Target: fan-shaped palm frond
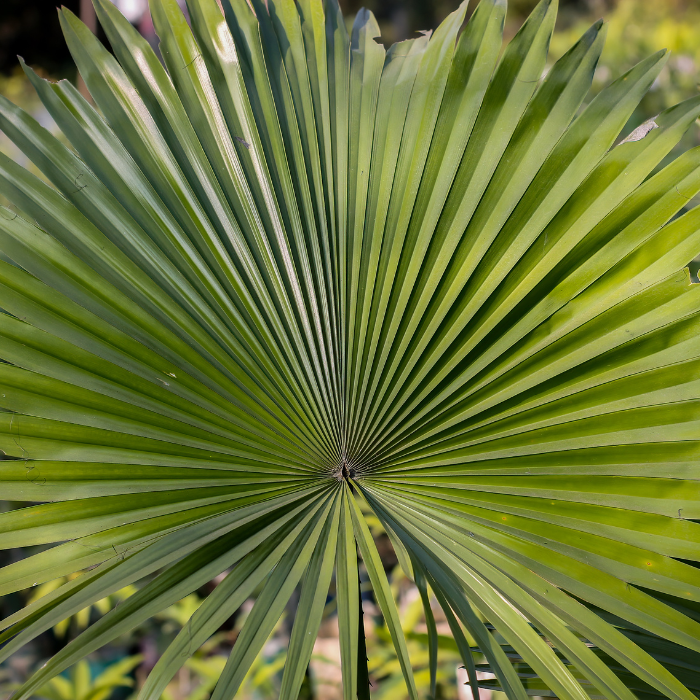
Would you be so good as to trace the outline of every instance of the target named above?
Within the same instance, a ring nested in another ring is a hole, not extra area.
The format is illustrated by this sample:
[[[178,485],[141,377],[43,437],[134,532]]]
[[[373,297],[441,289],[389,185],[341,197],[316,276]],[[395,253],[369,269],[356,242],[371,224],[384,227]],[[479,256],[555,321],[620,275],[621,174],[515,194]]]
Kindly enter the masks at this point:
[[[296,587],[301,588],[280,697],[297,700],[331,583],[336,588],[345,700],[369,695],[358,587],[358,548],[394,645],[410,697],[418,697],[396,604],[363,512],[374,511],[428,603],[431,590],[444,609],[473,685],[478,684],[469,637],[510,699],[548,693],[563,698],[658,696],[688,699],[700,694],[695,657],[700,650],[700,525],[700,395],[699,292],[683,267],[700,251],[700,209],[675,217],[700,188],[700,149],[657,168],[700,113],[700,97],[671,108],[613,145],[665,62],[663,51],[644,61],[585,104],[606,28],[598,22],[543,77],[556,2],[543,0],[499,58],[505,0],[483,0],[466,24],[464,4],[433,33],[383,49],[372,13],[361,11],[349,36],[336,0],[222,0],[188,0],[191,27],[174,0],[151,1],[164,64],[108,0],[95,1],[114,56],[66,9],[60,15],[66,39],[98,110],[66,82],[52,84],[26,71],[72,150],[6,100],[0,100],[0,127],[45,174],[48,184],[0,156],[0,182],[18,211],[0,210],[0,396],[1,489],[3,498],[41,503],[0,515],[2,548],[60,543],[0,570],[0,594],[86,570],[2,622],[0,660],[71,614],[134,582],[149,581],[63,648],[17,692],[24,700],[62,670],[219,575],[228,572],[161,657],[139,697],[156,700],[178,669],[258,587],[263,586],[211,696],[215,700],[233,697]],[[436,631],[427,603],[431,672],[436,670]]]

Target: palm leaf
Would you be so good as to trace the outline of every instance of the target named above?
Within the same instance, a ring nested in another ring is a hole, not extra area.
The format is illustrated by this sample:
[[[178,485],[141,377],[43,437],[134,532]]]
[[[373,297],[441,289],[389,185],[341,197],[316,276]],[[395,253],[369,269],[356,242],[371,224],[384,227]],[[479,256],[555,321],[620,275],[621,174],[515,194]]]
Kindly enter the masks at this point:
[[[476,695],[479,685],[522,699],[529,694],[570,698],[698,697],[700,516],[700,352],[697,339],[700,298],[684,267],[700,251],[700,213],[686,204],[700,189],[700,149],[659,166],[700,114],[699,97],[675,106],[620,141],[620,133],[665,63],[660,51],[585,102],[606,33],[599,21],[543,76],[557,3],[543,0],[499,58],[505,2],[482,0],[465,24],[466,2],[433,33],[383,49],[375,17],[363,9],[349,32],[335,0],[189,1],[190,26],[174,0],[151,0],[163,61],[107,0],[94,0],[114,57],[68,9],[60,12],[64,35],[96,107],[67,82],[53,84],[24,69],[72,148],[59,141],[16,106],[0,98],[0,127],[43,172],[44,181],[0,155],[0,183],[16,209],[0,212],[0,348],[2,496],[33,505],[0,515],[1,547],[56,545],[0,570],[1,594],[83,571],[0,624],[0,659],[7,658],[43,631],[126,585],[145,580],[138,591],[71,641],[27,681],[15,698],[28,698],[71,664],[225,572],[225,577],[163,654],[139,695],[157,699],[176,672],[255,590],[261,591],[213,691],[214,700],[233,698],[297,586],[302,587],[280,694],[298,697],[330,588],[336,591],[345,700],[369,695],[358,581],[361,560],[392,639],[409,697],[418,697],[403,628],[365,513],[378,517],[421,594],[428,626],[428,684],[435,693],[439,647],[430,593],[443,608]]]

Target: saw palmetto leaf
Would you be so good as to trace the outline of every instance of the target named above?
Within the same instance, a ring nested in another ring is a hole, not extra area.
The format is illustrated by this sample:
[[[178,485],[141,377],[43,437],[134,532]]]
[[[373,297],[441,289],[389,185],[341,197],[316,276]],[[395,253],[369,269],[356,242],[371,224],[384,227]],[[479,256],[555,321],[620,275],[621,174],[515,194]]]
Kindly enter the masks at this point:
[[[24,69],[66,139],[59,141],[16,106],[0,98],[0,127],[44,174],[42,180],[0,155],[0,183],[14,209],[0,209],[0,449],[0,496],[32,505],[0,515],[0,547],[54,545],[0,570],[1,595],[66,576],[65,583],[0,623],[0,659],[6,659],[38,634],[131,583],[139,590],[72,640],[17,691],[17,700],[29,697],[67,667],[223,573],[223,579],[166,649],[139,694],[157,700],[175,673],[256,590],[257,598],[211,696],[216,700],[233,698],[298,586],[301,592],[280,690],[284,699],[298,698],[329,592],[336,596],[345,700],[370,695],[358,570],[364,567],[410,697],[418,698],[404,628],[366,517],[372,510],[419,589],[427,623],[427,684],[435,695],[440,644],[431,599],[443,608],[476,697],[479,684],[522,700],[531,694],[569,698],[700,697],[700,590],[696,576],[700,553],[700,295],[684,268],[700,249],[700,212],[685,207],[700,188],[700,149],[659,167],[700,113],[700,97],[670,108],[621,141],[624,127],[665,63],[664,52],[651,56],[587,102],[587,94],[606,35],[601,21],[544,74],[557,3],[544,0],[501,54],[504,0],[482,0],[467,20],[466,2],[435,31],[384,49],[373,14],[361,10],[348,31],[336,0],[188,0],[189,23],[174,0],[151,0],[163,61],[108,0],[94,2],[114,55],[67,9],[59,12],[65,36],[94,104],[67,82],[51,83]]]

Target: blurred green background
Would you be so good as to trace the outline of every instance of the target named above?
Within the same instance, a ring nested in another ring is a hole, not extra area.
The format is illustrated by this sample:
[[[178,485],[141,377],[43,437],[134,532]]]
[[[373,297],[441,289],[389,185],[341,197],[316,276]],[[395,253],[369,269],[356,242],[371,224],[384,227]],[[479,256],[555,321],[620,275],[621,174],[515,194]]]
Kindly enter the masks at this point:
[[[607,43],[594,78],[591,96],[640,60],[664,47],[671,51],[670,60],[626,126],[623,135],[666,108],[697,94],[700,62],[700,0],[561,0],[556,32],[551,45],[550,65],[564,53],[591,23],[602,17],[609,23]],[[53,700],[125,700],[135,692],[163,649],[217,582],[187,597],[152,621],[100,651],[50,683],[36,696]],[[31,113],[41,124],[55,133],[57,129],[23,76],[16,59],[18,53],[45,77],[76,79],[75,70],[61,36],[53,0],[0,0],[0,93]],[[349,22],[363,4],[376,13],[386,44],[413,36],[417,30],[433,29],[458,5],[458,0],[340,0]],[[162,700],[206,700],[252,604],[252,599],[198,652],[168,688]],[[18,683],[88,624],[133,591],[127,588],[51,630],[0,667],[0,700],[8,698]],[[398,700],[406,696],[397,661],[368,588],[364,603],[373,700]],[[378,522],[373,523],[375,538],[385,541],[384,561],[400,601],[417,678],[427,698],[427,659],[426,629],[416,588],[402,573]],[[302,694],[304,699],[333,700],[339,697],[339,654],[333,596],[331,590],[325,618]],[[271,637],[242,690],[241,697],[262,700],[276,698],[293,612],[291,607]],[[438,697],[445,700],[467,700],[471,697],[446,623],[436,608],[440,633],[441,659]],[[49,592],[63,581],[56,581],[0,599],[0,618],[6,618],[24,604]],[[513,36],[536,3],[532,0],[510,0],[505,32],[507,39]],[[128,17],[148,36],[152,29],[142,0],[118,0]],[[0,132],[0,150],[37,173],[28,161]],[[695,126],[668,159],[700,143],[700,130]],[[0,551],[0,566],[19,560],[36,549]],[[67,0],[64,5],[80,14],[80,0]],[[21,505],[0,500],[0,512]],[[691,264],[691,272],[697,275],[700,259]]]

